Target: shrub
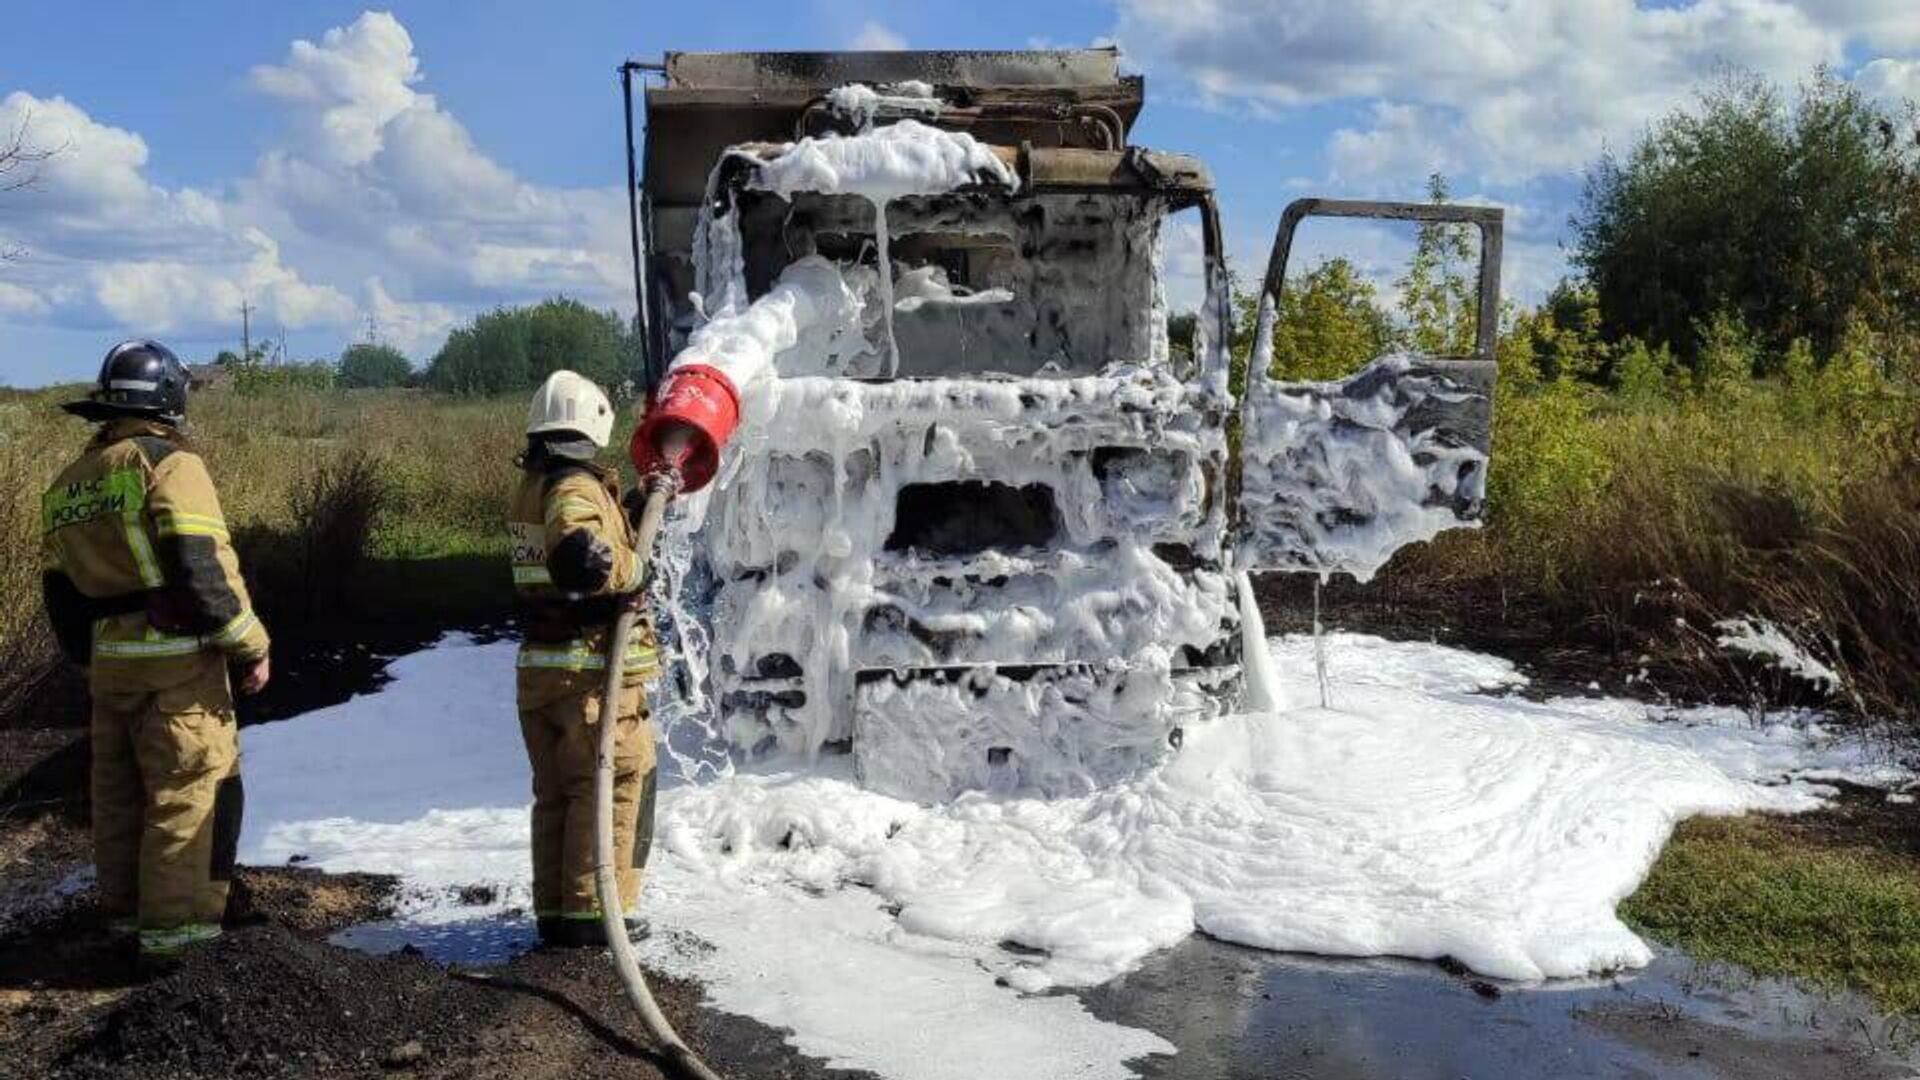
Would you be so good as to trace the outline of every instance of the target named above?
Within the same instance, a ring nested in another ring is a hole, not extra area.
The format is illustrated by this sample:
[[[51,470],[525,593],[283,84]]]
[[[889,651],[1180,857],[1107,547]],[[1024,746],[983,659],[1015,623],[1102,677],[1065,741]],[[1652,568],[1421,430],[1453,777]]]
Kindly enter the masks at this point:
[[[1647,409],[1673,400],[1682,386],[1679,369],[1670,351],[1664,346],[1652,349],[1635,337],[1623,341],[1613,368],[1614,390],[1620,402],[1633,409]]]
[[[1335,258],[1322,263],[1285,287],[1273,330],[1273,376],[1291,380],[1323,380],[1344,378],[1392,348],[1394,333],[1390,320],[1377,303],[1376,290],[1346,259]],[[1251,327],[1253,311],[1245,309],[1241,320]],[[1242,307],[1251,309],[1251,298],[1245,298]]]
[[[342,354],[338,364],[337,383],[344,388],[387,388],[405,385],[414,373],[411,364],[403,353],[387,345],[367,343],[350,345]]]
[[[1417,240],[1405,274],[1395,282],[1403,344],[1412,351],[1432,355],[1466,355],[1475,344],[1478,303],[1474,264],[1478,254],[1469,226],[1424,221],[1418,228]],[[1443,204],[1451,198],[1445,178],[1436,172],[1428,178],[1429,201]]]
[[[1599,441],[1599,430],[1589,421],[1598,399],[1593,392],[1568,379],[1557,379],[1532,390],[1498,395],[1493,438],[1496,458],[1489,476],[1489,521],[1499,532],[1514,573],[1529,576],[1542,583],[1557,580],[1563,571],[1565,537],[1558,526],[1584,511],[1614,467],[1607,448]]]
[[[1749,388],[1752,377],[1757,373],[1759,353],[1752,336],[1742,319],[1730,310],[1722,309],[1696,328],[1696,357],[1695,386],[1702,393],[1712,397],[1726,397],[1744,394]]]
[[[306,613],[320,613],[331,600],[347,593],[355,571],[371,551],[372,541],[381,516],[391,497],[380,459],[364,447],[350,445],[329,461],[307,470],[287,493],[287,505],[293,524],[294,574]]]

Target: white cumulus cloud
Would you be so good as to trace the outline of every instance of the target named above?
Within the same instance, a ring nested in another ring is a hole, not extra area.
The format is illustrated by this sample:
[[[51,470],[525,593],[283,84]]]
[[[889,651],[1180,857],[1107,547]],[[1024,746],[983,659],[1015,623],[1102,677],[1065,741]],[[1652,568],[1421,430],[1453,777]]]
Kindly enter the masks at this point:
[[[1864,91],[1892,104],[1920,92],[1920,0],[1477,0],[1118,0],[1117,38],[1167,95],[1197,97],[1201,103],[1264,120],[1333,119],[1322,146],[1325,174],[1314,182],[1351,197],[1413,197],[1431,172],[1529,204],[1527,230],[1510,217],[1505,266],[1510,293],[1532,301],[1566,269],[1557,241],[1579,173],[1604,152],[1629,147],[1651,122],[1691,101],[1699,89],[1727,69],[1745,70],[1793,86],[1822,64],[1853,76]]]
[[[1911,102],[1920,104],[1920,58],[1910,59],[1879,58],[1864,65],[1854,79],[1864,93],[1889,107],[1897,109]],[[1920,19],[1920,11],[1916,11],[1915,19]]]
[[[1367,105],[1369,124],[1338,131],[1332,148],[1348,167],[1418,168],[1444,162],[1501,181],[1578,170],[1609,142],[1627,139],[1649,120],[1681,102],[1719,65],[1735,65],[1787,80],[1799,79],[1817,64],[1842,61],[1849,29],[1781,0],[1700,0],[1674,7],[1643,8],[1627,0],[1297,0],[1286,3],[1221,0],[1122,0],[1119,37],[1148,70],[1178,75],[1211,97],[1275,107],[1351,101]]]
[[[368,12],[311,40],[293,41],[282,58],[250,67],[244,85],[281,123],[250,171],[215,186],[170,188],[150,178],[148,142],[139,134],[90,114],[76,97],[15,91],[0,99],[0,132],[26,126],[35,145],[58,149],[33,187],[0,200],[0,249],[26,252],[0,272],[0,320],[114,333],[155,333],[202,340],[224,334],[238,319],[242,301],[254,306],[258,326],[331,332],[342,345],[372,320],[388,339],[422,360],[472,311],[564,293],[603,308],[631,305],[624,199],[616,176],[598,188],[561,188],[530,183],[487,152],[427,88],[429,75],[405,26],[390,13]]]
[[[365,285],[369,320],[367,328],[382,342],[389,344],[414,357],[423,357],[438,345],[460,322],[460,313],[447,305],[430,302],[411,302],[394,299],[377,276],[368,279]]]
[[[281,261],[278,244],[265,233],[237,222],[218,198],[191,188],[167,189],[146,178],[148,148],[140,135],[97,121],[65,97],[40,98],[18,90],[0,100],[0,130],[23,125],[37,146],[58,152],[40,165],[38,182],[0,201],[0,244],[26,253],[8,266],[9,286],[0,313],[53,319],[78,326],[120,326],[131,332],[205,331],[237,320],[241,299],[251,299],[264,317],[291,328],[333,325],[350,316],[353,306],[339,290],[308,280]]]
[[[348,164],[362,163],[381,150],[383,128],[422,99],[410,86],[421,78],[410,35],[392,14],[369,11],[349,27],[329,29],[318,44],[305,40],[295,40],[283,65],[257,65],[250,74],[251,85],[267,95],[305,107],[314,146]]]
[[[357,308],[342,292],[330,286],[309,284],[281,263],[278,245],[260,229],[246,228],[242,235],[255,250],[244,266],[229,268],[167,260],[114,261],[93,268],[89,274],[99,303],[112,318],[125,325],[159,333],[231,324],[245,301],[256,305],[264,318],[288,327],[341,326],[351,322]]]
[[[1911,0],[1797,0],[1797,5],[1822,25],[1859,38],[1871,47],[1890,50],[1920,49],[1920,8]]]
[[[300,246],[383,279],[394,292],[423,300],[486,305],[562,292],[602,305],[617,304],[630,288],[623,246],[625,206],[619,188],[559,189],[530,184],[480,149],[467,129],[432,96],[415,88],[424,78],[409,34],[397,19],[385,13],[366,13],[347,27],[329,31],[319,42],[297,41],[281,63],[254,67],[250,83],[288,110],[296,137],[265,154],[255,174],[242,184],[243,200],[296,232]],[[356,256],[371,251],[378,262]]]

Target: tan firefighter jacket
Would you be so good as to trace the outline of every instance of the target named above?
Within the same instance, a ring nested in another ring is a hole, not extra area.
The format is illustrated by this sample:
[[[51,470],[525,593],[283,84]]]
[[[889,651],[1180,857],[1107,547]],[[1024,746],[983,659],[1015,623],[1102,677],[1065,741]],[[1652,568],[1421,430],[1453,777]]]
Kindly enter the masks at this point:
[[[567,459],[551,458],[526,468],[508,512],[513,577],[524,637],[518,660],[520,708],[537,708],[562,697],[599,690],[605,677],[607,638],[622,595],[637,590],[639,566],[632,527],[620,506],[618,476],[611,469]],[[625,686],[639,685],[658,673],[659,659],[652,624],[644,618],[635,629],[624,662]]]
[[[49,617],[69,657],[89,666],[96,691],[152,691],[178,685],[200,673],[210,653],[249,663],[267,656],[270,639],[252,607],[212,480],[204,463],[175,428],[136,418],[104,423],[80,457],[60,474],[42,499],[43,581]]]

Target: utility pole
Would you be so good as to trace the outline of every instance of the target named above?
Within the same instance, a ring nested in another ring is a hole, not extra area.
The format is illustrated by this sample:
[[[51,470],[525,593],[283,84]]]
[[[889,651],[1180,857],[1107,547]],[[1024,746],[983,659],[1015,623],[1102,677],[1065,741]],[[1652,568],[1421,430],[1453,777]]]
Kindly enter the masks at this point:
[[[252,359],[250,343],[250,314],[252,307],[244,298],[240,308],[243,318],[243,344],[242,363],[250,363]]]

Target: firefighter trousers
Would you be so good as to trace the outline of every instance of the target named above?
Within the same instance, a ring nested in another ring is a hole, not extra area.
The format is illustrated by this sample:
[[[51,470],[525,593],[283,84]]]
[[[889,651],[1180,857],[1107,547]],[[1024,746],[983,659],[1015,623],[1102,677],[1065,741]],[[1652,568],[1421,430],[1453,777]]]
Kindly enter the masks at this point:
[[[113,922],[138,921],[142,951],[164,953],[218,934],[226,907],[243,809],[235,715],[224,662],[211,657],[192,678],[179,685],[155,691],[94,690],[90,732],[92,818],[98,890],[103,914]]]
[[[595,783],[601,690],[563,697],[520,711],[522,733],[532,767],[534,801],[531,824],[534,908],[537,918],[599,918],[595,873]],[[614,845],[623,915],[635,911],[646,850],[650,843],[651,821],[643,823],[649,836],[637,839],[643,802],[650,807],[655,765],[655,750],[641,685],[623,690],[616,722],[614,793]]]

